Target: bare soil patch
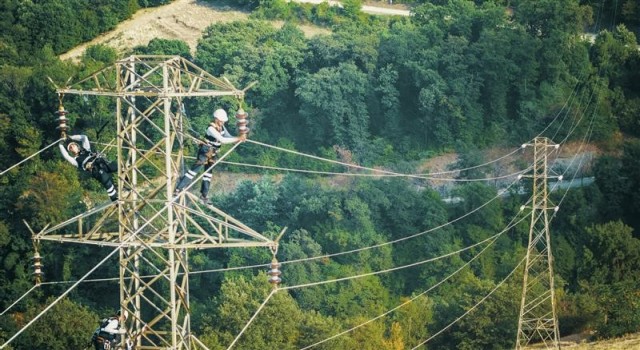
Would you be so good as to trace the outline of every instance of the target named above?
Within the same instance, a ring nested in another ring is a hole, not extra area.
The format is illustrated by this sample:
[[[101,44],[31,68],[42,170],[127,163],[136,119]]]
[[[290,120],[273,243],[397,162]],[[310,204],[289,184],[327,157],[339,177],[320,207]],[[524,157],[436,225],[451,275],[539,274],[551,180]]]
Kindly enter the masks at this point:
[[[192,54],[195,52],[198,41],[202,36],[204,30],[211,25],[217,23],[225,23],[248,19],[249,13],[237,10],[228,6],[211,4],[207,2],[196,0],[177,0],[167,5],[140,10],[134,14],[132,18],[121,23],[113,30],[60,55],[60,60],[67,60],[78,61],[88,47],[99,44],[104,44],[117,50],[119,54],[123,54],[134,47],[147,44],[154,38],[185,41],[189,46]],[[299,25],[300,29],[308,36],[331,33],[328,29],[307,25]],[[276,21],[273,26],[279,27],[284,23]]]

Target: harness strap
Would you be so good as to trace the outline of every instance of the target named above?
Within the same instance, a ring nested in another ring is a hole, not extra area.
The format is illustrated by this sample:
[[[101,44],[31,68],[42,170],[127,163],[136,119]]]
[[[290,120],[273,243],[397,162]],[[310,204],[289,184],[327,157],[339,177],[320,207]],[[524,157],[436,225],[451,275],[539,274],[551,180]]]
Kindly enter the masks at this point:
[[[83,161],[81,165],[82,167],[85,171],[92,171],[93,167],[96,162],[100,160],[104,160],[104,154],[100,153],[90,153],[90,155],[86,157]]]

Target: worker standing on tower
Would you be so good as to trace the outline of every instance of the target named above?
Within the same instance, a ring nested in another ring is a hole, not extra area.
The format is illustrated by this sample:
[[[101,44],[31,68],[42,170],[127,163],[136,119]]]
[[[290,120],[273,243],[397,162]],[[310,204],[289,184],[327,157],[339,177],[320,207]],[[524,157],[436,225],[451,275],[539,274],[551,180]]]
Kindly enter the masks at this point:
[[[183,189],[189,185],[202,166],[205,166],[205,173],[203,176],[201,187],[201,199],[206,202],[212,176],[212,165],[214,164],[215,158],[222,144],[227,144],[241,142],[246,140],[245,133],[236,138],[230,134],[225,127],[225,123],[229,120],[225,109],[216,109],[213,114],[213,119],[206,130],[205,137],[206,141],[200,142],[195,163],[180,179],[174,192],[174,196],[177,196]]]
[[[118,171],[116,162],[108,162],[102,154],[91,152],[89,138],[85,135],[72,135],[65,138],[70,141],[65,149],[64,140],[60,140],[59,147],[64,158],[70,163],[75,166],[81,171],[85,171],[91,174],[91,176],[100,182],[107,192],[112,202],[117,201],[118,197],[117,191],[113,184],[111,174]]]

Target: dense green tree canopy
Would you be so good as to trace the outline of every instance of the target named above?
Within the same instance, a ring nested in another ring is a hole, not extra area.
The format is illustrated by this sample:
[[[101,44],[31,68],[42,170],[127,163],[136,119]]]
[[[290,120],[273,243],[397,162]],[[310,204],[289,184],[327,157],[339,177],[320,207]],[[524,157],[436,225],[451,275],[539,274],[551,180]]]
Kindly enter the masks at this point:
[[[478,247],[437,259],[503,231],[532,191],[526,186],[498,195],[501,179],[475,180],[504,174],[501,164],[485,165],[484,148],[517,146],[540,134],[562,144],[590,142],[601,152],[585,174],[595,176],[595,183],[550,194],[560,208],[551,221],[561,332],[595,330],[605,338],[639,330],[640,208],[640,54],[637,37],[638,9],[631,0],[610,3],[570,0],[467,1],[463,0],[395,1],[413,5],[411,18],[369,17],[361,11],[362,1],[345,1],[343,9],[273,0],[236,2],[259,18],[285,18],[279,25],[256,19],[213,25],[205,30],[194,54],[182,41],[155,39],[132,53],[185,56],[215,76],[224,76],[241,89],[255,81],[242,104],[250,114],[251,139],[344,163],[367,165],[401,173],[420,173],[432,156],[455,150],[459,154],[448,179],[355,177],[366,172],[349,168],[349,177],[325,174],[346,171],[342,166],[247,143],[228,159],[275,168],[255,170],[228,165],[214,174],[230,171],[241,177],[252,171],[259,175],[216,190],[215,204],[256,230],[274,236],[287,226],[276,257],[283,263],[283,287],[343,278],[349,280],[276,292],[237,343],[241,349],[300,349],[352,327],[356,330],[315,347],[319,349],[405,349],[425,341],[478,302],[515,268],[525,252],[528,222],[505,231],[489,248]],[[23,164],[15,165],[58,139],[54,113],[59,101],[48,78],[61,85],[71,77],[84,77],[119,58],[116,51],[106,46],[91,46],[78,63],[62,62],[55,56],[108,30],[142,7],[162,5],[166,0],[44,1],[0,0],[0,170],[0,309],[5,309],[32,287],[31,265],[32,241],[23,219],[38,228],[70,218],[105,198],[97,183],[63,162],[54,146]],[[193,276],[190,281],[193,330],[210,349],[226,349],[271,291],[263,268]],[[16,348],[81,349],[91,336],[98,315],[118,307],[117,287],[106,283],[79,287],[40,321],[42,332],[30,330],[16,343]],[[451,349],[512,348],[523,277],[518,271],[476,310],[425,346]],[[115,139],[114,100],[82,96],[65,98],[72,130],[84,131],[97,141]],[[106,254],[98,247],[71,247],[52,244],[42,247],[47,280],[75,280]],[[206,269],[269,263],[272,253],[263,249],[190,251],[191,267]],[[6,340],[64,289],[60,285],[35,291],[0,318],[0,340]],[[212,108],[224,107],[232,114],[240,106],[234,98],[206,99],[185,100],[188,125],[199,132],[208,124]],[[296,24],[301,21],[331,25],[331,33],[307,37]],[[508,167],[522,169],[531,161],[523,150]],[[281,176],[281,167],[325,173]],[[580,38],[584,27],[596,32],[594,44]],[[99,272],[101,277],[117,276],[117,263]],[[403,303],[386,317],[360,325]],[[430,259],[435,261],[394,270]]]

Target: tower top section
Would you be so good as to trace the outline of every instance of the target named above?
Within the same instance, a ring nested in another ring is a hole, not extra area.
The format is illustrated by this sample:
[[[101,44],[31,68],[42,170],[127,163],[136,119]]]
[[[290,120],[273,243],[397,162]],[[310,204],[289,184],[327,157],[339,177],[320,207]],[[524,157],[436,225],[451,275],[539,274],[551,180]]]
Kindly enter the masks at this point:
[[[155,55],[131,55],[116,62],[78,81],[64,87],[56,89],[58,94],[72,94],[123,97],[143,96],[164,98],[162,97],[232,96],[243,98],[246,90],[236,88],[227,78],[217,78],[184,58],[179,56]]]

